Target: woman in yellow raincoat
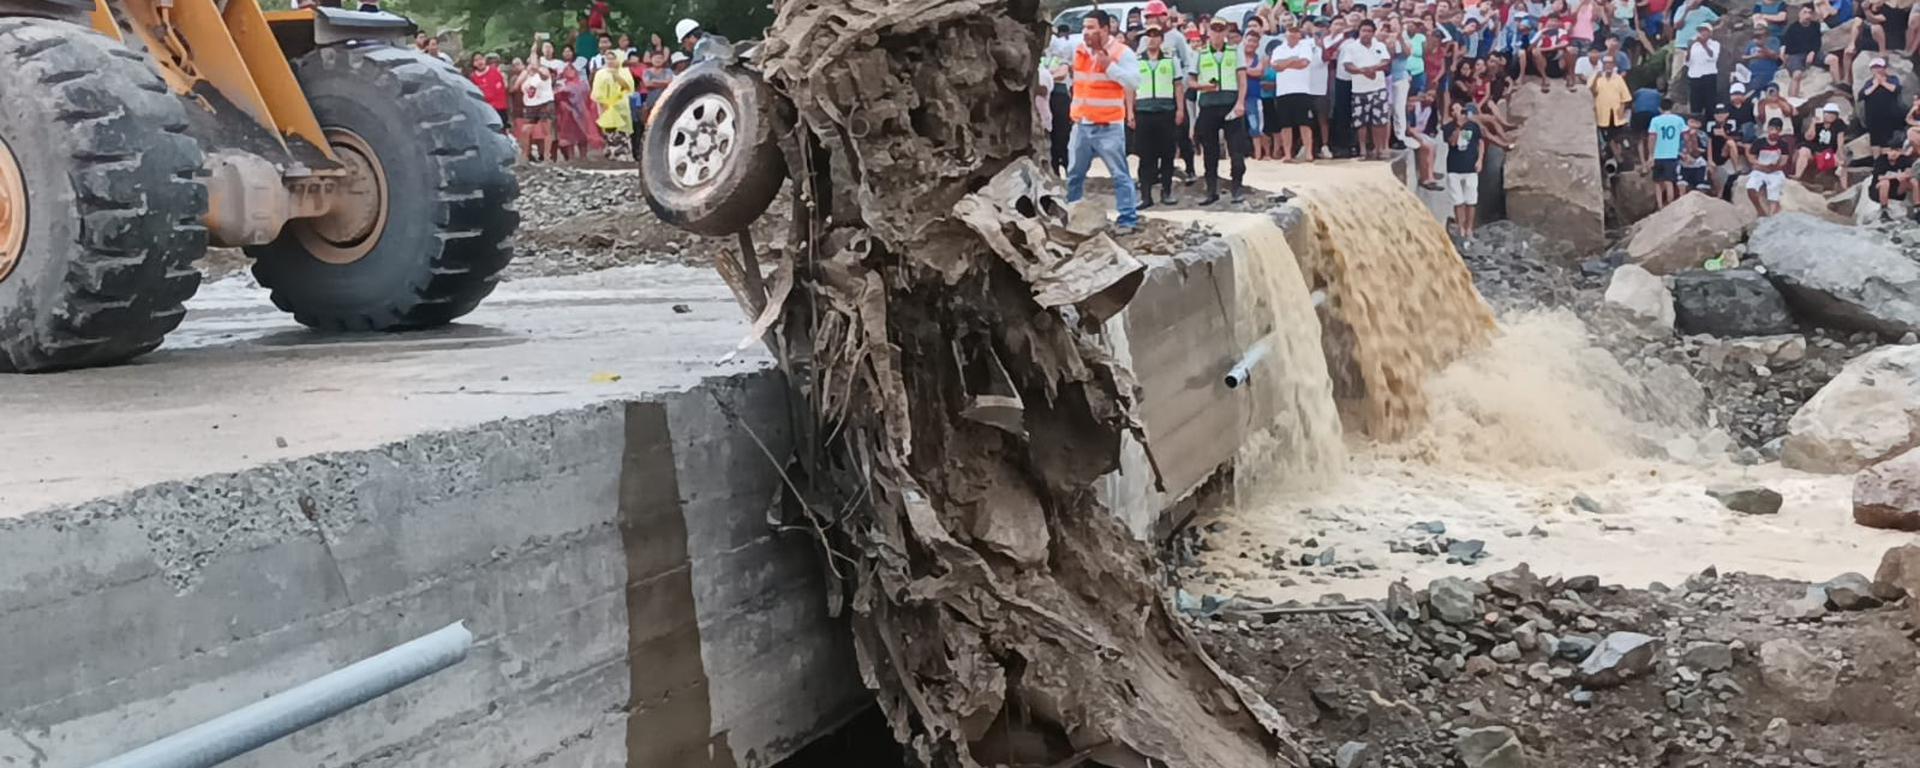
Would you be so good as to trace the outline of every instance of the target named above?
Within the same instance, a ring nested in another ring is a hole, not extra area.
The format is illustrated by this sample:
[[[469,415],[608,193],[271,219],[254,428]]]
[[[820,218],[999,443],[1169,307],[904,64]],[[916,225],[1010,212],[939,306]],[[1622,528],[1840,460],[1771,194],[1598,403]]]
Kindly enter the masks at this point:
[[[594,74],[591,97],[599,106],[598,125],[606,135],[606,146],[610,157],[627,155],[631,143],[630,138],[634,129],[629,99],[636,89],[631,73],[623,66],[603,66]]]

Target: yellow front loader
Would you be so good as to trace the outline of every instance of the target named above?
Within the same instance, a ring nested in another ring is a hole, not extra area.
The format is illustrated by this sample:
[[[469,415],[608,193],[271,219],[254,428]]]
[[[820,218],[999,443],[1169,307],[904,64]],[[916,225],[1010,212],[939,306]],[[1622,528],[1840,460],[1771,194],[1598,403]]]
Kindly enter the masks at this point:
[[[151,350],[179,323],[200,279],[194,265],[208,246],[243,247],[274,304],[308,326],[332,330],[392,330],[442,325],[470,311],[490,292],[511,255],[507,241],[517,225],[511,143],[476,87],[450,65],[407,46],[415,25],[399,16],[322,7],[264,11],[256,0],[0,0],[0,371],[42,371],[116,363]]]

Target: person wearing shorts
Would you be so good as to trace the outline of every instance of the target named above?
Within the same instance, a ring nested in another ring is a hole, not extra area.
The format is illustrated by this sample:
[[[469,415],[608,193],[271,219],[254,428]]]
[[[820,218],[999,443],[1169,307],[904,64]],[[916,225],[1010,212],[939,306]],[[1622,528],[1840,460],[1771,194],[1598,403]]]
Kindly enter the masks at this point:
[[[1783,135],[1783,123],[1776,118],[1768,121],[1765,138],[1755,142],[1751,150],[1753,166],[1746,183],[1749,198],[1759,216],[1767,217],[1780,213],[1780,200],[1785,187],[1787,162],[1791,154],[1790,146]]]
[[[552,81],[544,67],[535,65],[527,67],[516,86],[522,96],[523,109],[521,114],[524,134],[521,144],[523,161],[531,161],[537,155],[543,161],[551,159],[554,136],[554,92]]]
[[[1816,120],[1810,121],[1804,136],[1804,142],[1795,153],[1795,178],[1810,182],[1817,174],[1834,173],[1842,189],[1850,186],[1847,170],[1841,160],[1840,154],[1844,146],[1846,126],[1841,117],[1841,109],[1837,104],[1829,103],[1822,107]]]
[[[1385,159],[1388,155],[1388,136],[1391,114],[1387,72],[1391,65],[1391,56],[1386,45],[1375,37],[1376,25],[1370,19],[1360,22],[1358,37],[1342,45],[1338,64],[1351,77],[1352,125],[1366,157],[1370,159]]]
[[[1912,201],[1915,184],[1913,171],[1914,155],[1912,148],[1905,145],[1904,141],[1896,141],[1882,147],[1876,157],[1868,192],[1871,200],[1884,204],[1890,201],[1903,200]],[[1881,217],[1886,218],[1885,207]]]
[[[1474,233],[1479,180],[1483,159],[1483,134],[1480,126],[1470,120],[1469,106],[1454,101],[1449,106],[1449,121],[1442,134],[1448,149],[1446,164],[1446,185],[1453,207],[1456,226],[1462,240],[1470,240]]]
[[[1312,93],[1314,73],[1318,71],[1324,83],[1325,68],[1314,65],[1324,57],[1319,42],[1305,34],[1299,23],[1288,27],[1281,41],[1272,50],[1267,63],[1269,70],[1274,72],[1276,96],[1273,102],[1274,113],[1268,127],[1275,135],[1278,158],[1291,163],[1303,154],[1307,162],[1313,162],[1316,147],[1314,128],[1324,115],[1319,110],[1319,99]]]
[[[1643,145],[1643,168],[1651,166],[1651,175],[1655,182],[1657,206],[1663,208],[1678,198],[1679,194],[1677,187],[1679,180],[1678,169],[1682,146],[1682,136],[1686,130],[1686,121],[1673,111],[1673,99],[1663,98],[1661,104],[1661,113],[1650,121]]]

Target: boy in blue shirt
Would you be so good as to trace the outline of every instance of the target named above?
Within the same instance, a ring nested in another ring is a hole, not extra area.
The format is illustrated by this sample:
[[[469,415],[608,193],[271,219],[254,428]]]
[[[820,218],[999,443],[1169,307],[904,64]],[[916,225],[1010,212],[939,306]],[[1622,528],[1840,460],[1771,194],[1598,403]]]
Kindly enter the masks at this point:
[[[1642,168],[1651,167],[1652,178],[1655,182],[1658,208],[1664,208],[1678,197],[1679,167],[1683,136],[1688,130],[1687,121],[1673,112],[1674,101],[1664,97],[1661,101],[1661,113],[1650,121],[1643,147]]]
[[[1643,135],[1647,133],[1651,122],[1661,109],[1663,95],[1660,90],[1650,87],[1643,87],[1634,91],[1631,104],[1631,129],[1634,134]]]

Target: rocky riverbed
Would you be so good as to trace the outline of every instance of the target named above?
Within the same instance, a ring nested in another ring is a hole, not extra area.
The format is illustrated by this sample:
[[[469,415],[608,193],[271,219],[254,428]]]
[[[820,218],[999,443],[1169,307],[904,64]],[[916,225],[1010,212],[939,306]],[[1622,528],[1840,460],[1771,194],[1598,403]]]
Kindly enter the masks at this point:
[[[1243,676],[1303,733],[1315,766],[1515,768],[1577,766],[1853,766],[1861,768],[1908,766],[1920,745],[1920,678],[1911,674],[1915,658],[1912,566],[1920,550],[1910,547],[1889,552],[1873,577],[1850,572],[1818,585],[1707,569],[1679,583],[1624,589],[1590,576],[1542,577],[1523,565],[1481,579],[1443,578],[1418,586],[1397,584],[1384,600],[1360,605],[1333,595],[1313,605],[1273,605],[1244,599],[1187,608],[1205,643],[1227,669]]]

